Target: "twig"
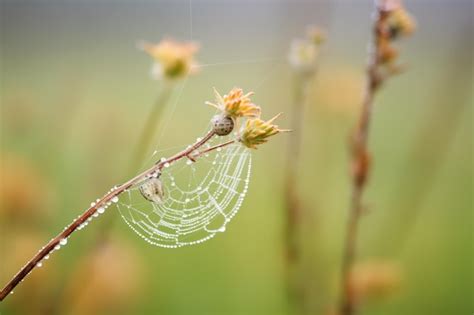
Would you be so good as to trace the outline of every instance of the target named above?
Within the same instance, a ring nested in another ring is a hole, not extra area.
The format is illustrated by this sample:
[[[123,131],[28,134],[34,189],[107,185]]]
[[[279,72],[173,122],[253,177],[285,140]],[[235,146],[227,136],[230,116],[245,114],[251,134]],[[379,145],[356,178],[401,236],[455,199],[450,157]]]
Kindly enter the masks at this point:
[[[237,140],[233,139],[226,142],[213,146],[201,151],[198,151],[196,155],[189,156],[188,158],[190,158],[194,159],[203,155],[209,152],[217,149],[222,148],[229,145],[237,142]]]
[[[352,146],[352,193],[343,252],[342,271],[342,291],[339,309],[341,315],[350,315],[354,314],[356,306],[354,292],[352,292],[350,273],[355,257],[359,220],[363,209],[362,200],[370,167],[370,156],[368,150],[368,137],[372,110],[375,95],[385,78],[381,76],[379,69],[381,63],[379,45],[380,41],[388,37],[385,25],[387,19],[390,12],[383,0],[380,4],[375,1],[376,13],[373,31],[374,37],[369,54],[369,59],[367,71],[367,82],[364,99],[362,105],[362,109],[357,128],[355,131]]]
[[[155,173],[160,171],[164,166],[177,161],[183,158],[187,158],[191,153],[201,147],[215,135],[214,131],[210,130],[203,138],[186,149],[174,155],[167,159],[161,160],[152,167],[121,185],[114,188],[77,218],[62,232],[45,245],[39,252],[30,259],[27,263],[6,285],[0,292],[0,301],[3,301],[22,280],[48,255],[65,240],[83,224],[97,212],[99,208],[105,207],[109,204],[115,201],[118,196],[133,186],[150,177]]]

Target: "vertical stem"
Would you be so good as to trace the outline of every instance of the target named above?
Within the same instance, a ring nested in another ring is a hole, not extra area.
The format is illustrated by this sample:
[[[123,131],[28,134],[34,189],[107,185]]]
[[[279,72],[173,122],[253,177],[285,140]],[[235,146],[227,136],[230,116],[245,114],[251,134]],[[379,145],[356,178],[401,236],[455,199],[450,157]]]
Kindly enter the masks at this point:
[[[153,140],[159,125],[160,117],[172,93],[172,87],[164,81],[164,85],[149,114],[138,139],[139,139],[133,151],[130,165],[130,169],[129,173],[135,171],[141,167],[146,154],[149,152],[151,144]]]
[[[380,5],[375,1],[376,13],[373,32],[374,32],[373,42],[370,46],[369,59],[367,70],[367,81],[364,98],[358,124],[353,137],[352,160],[352,190],[343,251],[342,266],[341,295],[339,309],[341,315],[351,315],[355,313],[356,309],[355,295],[351,283],[351,270],[355,259],[357,247],[357,240],[360,217],[363,209],[362,201],[368,175],[370,168],[370,155],[368,149],[368,139],[371,116],[375,95],[383,81],[383,77],[379,73],[379,67],[381,62],[379,59],[379,42],[386,36],[384,27],[389,11],[385,9],[383,2]]]
[[[300,261],[299,234],[299,227],[301,219],[301,206],[297,190],[297,180],[296,180],[299,161],[302,131],[304,107],[307,99],[307,94],[310,77],[303,76],[298,75],[295,80],[294,93],[293,115],[291,124],[292,134],[288,145],[287,154],[287,160],[285,182],[285,214],[286,218],[285,235],[285,260],[287,289],[291,304],[301,310],[302,308],[302,297],[301,286],[296,271]]]

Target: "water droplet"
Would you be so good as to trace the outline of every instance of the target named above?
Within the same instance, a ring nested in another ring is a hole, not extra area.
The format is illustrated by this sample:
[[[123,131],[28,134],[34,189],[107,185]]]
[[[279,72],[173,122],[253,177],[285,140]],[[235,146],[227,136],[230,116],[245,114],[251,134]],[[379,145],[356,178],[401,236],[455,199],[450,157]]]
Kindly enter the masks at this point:
[[[60,240],[59,244],[63,246],[67,244],[68,241],[67,238],[64,238]]]
[[[54,247],[55,250],[59,250],[60,249],[60,245],[59,244]]]
[[[186,203],[190,201],[189,197],[188,199],[187,197],[185,200]]]
[[[110,200],[114,203],[117,203],[119,200],[120,199],[116,196],[115,196]]]
[[[99,207],[97,210],[97,211],[99,214],[103,214],[105,212],[105,208],[103,207]]]
[[[99,215],[98,211],[97,213],[96,211],[93,215],[93,217],[98,217]]]
[[[219,152],[223,149],[221,148],[220,148],[215,149]]]
[[[49,259],[50,256],[48,255],[47,254],[44,258],[45,260]]]
[[[225,232],[226,231],[226,227],[224,226],[221,227],[217,230],[220,232]]]
[[[94,202],[93,202],[89,205],[92,207],[93,207],[97,204]]]
[[[191,165],[192,163],[191,159],[190,161],[189,159],[186,163],[187,165]]]
[[[169,164],[168,162],[164,164],[164,167],[168,168],[170,166],[170,162]]]
[[[35,265],[38,267],[42,267],[43,263],[42,265],[42,262],[39,262]]]

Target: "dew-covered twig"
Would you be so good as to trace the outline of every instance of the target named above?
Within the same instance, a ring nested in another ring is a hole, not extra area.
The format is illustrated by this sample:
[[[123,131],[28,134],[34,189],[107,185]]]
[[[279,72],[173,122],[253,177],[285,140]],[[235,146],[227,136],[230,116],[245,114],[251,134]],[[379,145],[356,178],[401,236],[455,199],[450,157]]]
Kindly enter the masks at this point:
[[[166,159],[162,159],[149,169],[134,177],[125,183],[113,188],[101,198],[95,202],[82,214],[78,217],[58,235],[46,244],[38,253],[34,255],[18,273],[12,278],[0,292],[0,302],[36,267],[41,267],[43,259],[54,251],[60,249],[61,246],[66,244],[68,239],[72,233],[81,228],[96,214],[100,214],[104,212],[107,207],[114,203],[118,202],[118,197],[133,186],[148,178],[152,177],[159,172],[163,168],[183,158],[187,158],[190,154],[201,147],[211,139],[216,134],[212,129],[201,139],[190,146],[186,149]]]

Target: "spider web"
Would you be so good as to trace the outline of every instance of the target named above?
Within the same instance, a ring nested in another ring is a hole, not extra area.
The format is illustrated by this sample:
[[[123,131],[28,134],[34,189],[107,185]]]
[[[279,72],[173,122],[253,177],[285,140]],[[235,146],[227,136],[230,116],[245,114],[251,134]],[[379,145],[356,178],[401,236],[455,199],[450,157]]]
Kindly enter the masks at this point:
[[[196,162],[183,159],[169,166],[165,165],[160,176],[165,192],[163,203],[150,202],[141,195],[139,187],[143,182],[131,188],[122,195],[117,205],[121,215],[130,228],[150,244],[162,247],[173,248],[201,243],[212,238],[218,233],[224,232],[227,224],[235,215],[241,206],[248,189],[251,167],[251,155],[248,149],[237,143],[202,155]],[[212,139],[204,148],[220,143]]]
[[[117,205],[122,217],[129,226],[148,243],[162,247],[173,248],[201,243],[225,231],[226,226],[239,210],[247,192],[251,170],[251,153],[240,142],[202,156],[194,163],[189,160],[183,159],[163,169],[160,177],[166,194],[162,203],[151,202],[143,197],[139,190],[141,182],[122,194]],[[252,91],[258,90],[272,78],[279,78],[275,74],[286,66],[286,51],[269,58],[250,58],[202,63],[196,66],[202,75],[207,70],[223,67],[234,67],[248,71],[258,65],[271,65],[261,73],[246,74],[244,78],[257,78],[255,83],[251,81]],[[155,143],[155,150],[149,158],[155,160],[168,149],[163,149],[162,141],[170,123],[176,116],[177,108],[190,77],[189,72],[177,88],[177,95],[168,105],[163,114],[164,120],[160,128],[158,139]],[[193,16],[193,0],[189,0],[189,39],[194,41]],[[226,141],[232,136],[215,138],[207,143],[207,147]]]

